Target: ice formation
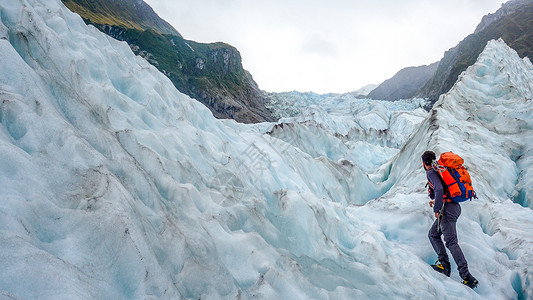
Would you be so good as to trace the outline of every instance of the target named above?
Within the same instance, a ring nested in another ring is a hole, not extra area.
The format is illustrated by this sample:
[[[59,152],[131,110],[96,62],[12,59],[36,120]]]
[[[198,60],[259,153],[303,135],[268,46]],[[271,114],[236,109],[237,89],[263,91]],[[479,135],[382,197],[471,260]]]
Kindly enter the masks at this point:
[[[11,299],[250,299],[512,299],[533,297],[533,218],[531,198],[532,92],[533,66],[501,41],[490,42],[476,64],[463,73],[453,89],[442,97],[428,116],[414,105],[395,108],[376,102],[320,103],[298,116],[273,124],[248,125],[216,120],[204,106],[177,91],[168,79],[140,57],[134,56],[127,44],[115,41],[89,26],[57,0],[0,0],[0,297]],[[459,239],[474,275],[482,282],[475,291],[461,285],[456,271],[448,279],[427,266],[436,259],[426,236],[433,217],[424,190],[425,180],[419,157],[426,148],[439,152],[451,150],[464,156],[480,199],[463,204],[463,214],[458,225]],[[342,104],[354,108],[343,114]]]

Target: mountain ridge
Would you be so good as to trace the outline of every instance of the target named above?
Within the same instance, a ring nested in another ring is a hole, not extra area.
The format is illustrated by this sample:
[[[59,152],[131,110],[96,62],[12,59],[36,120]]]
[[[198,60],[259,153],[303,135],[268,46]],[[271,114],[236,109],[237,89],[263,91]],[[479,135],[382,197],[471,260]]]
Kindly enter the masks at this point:
[[[424,86],[437,70],[439,62],[436,62],[429,65],[425,65],[416,67],[408,67],[400,70],[391,78],[386,80],[370,92],[367,96],[372,99],[381,100],[387,100],[391,101],[403,99],[409,99],[414,97],[419,89]]]
[[[510,0],[510,1],[503,3],[500,8],[494,13],[490,13],[482,17],[481,21],[475,29],[474,34],[479,32],[483,30],[488,26],[494,22],[508,15],[516,12],[522,5],[527,4],[531,0]]]
[[[163,34],[169,34],[181,36],[181,34],[177,31],[167,22],[159,17],[155,12],[148,4],[141,0],[132,0],[130,6],[125,0],[96,1],[94,0],[62,0],[64,4],[72,10],[77,12],[92,23],[120,26],[130,29],[146,30],[151,29],[155,30]]]

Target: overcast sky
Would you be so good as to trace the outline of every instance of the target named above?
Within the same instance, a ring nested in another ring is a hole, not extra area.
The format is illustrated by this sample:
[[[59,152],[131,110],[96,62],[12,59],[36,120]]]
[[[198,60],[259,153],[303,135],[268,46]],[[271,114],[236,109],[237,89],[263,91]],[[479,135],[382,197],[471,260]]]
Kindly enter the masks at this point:
[[[352,91],[368,84],[377,84],[391,77],[403,67],[426,65],[440,60],[445,52],[474,31],[484,15],[495,12],[505,0],[350,0],[271,0],[267,1],[249,0],[145,0],[160,16],[176,28],[186,39],[202,42],[214,42],[221,41],[235,46],[241,54],[244,68],[250,71],[261,89],[274,92],[293,91],[325,93],[330,92],[342,93]]]

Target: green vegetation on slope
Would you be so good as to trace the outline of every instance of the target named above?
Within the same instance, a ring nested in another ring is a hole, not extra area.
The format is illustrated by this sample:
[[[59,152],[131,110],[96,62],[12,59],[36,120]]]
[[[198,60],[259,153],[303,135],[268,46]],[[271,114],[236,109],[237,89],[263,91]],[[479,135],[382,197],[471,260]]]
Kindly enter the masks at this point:
[[[70,9],[79,14],[85,19],[89,20],[93,23],[98,24],[105,24],[132,29],[145,30],[150,29],[155,30],[161,33],[167,34],[180,35],[170,24],[159,18],[151,8],[151,7],[142,1],[102,0],[62,0],[65,5]]]

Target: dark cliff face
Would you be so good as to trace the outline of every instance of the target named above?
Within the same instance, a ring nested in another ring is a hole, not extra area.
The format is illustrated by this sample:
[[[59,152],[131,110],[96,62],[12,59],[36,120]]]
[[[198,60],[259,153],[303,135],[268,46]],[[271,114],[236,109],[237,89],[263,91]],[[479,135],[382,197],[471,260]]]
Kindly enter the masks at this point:
[[[445,52],[444,56],[440,62],[437,70],[432,78],[421,88],[417,94],[418,97],[431,99],[433,103],[437,101],[439,96],[449,91],[458,79],[459,75],[475,62],[489,40],[501,38],[522,57],[527,56],[532,59],[533,49],[533,1],[529,0],[514,0],[506,3],[496,13],[486,16],[477,28],[475,33],[468,36],[455,47]]]
[[[274,120],[271,113],[265,106],[265,98],[250,74],[243,68],[240,54],[236,48],[224,43],[213,43],[207,44],[186,40],[171,26],[172,30],[164,30],[159,26],[146,24],[169,24],[157,16],[147,4],[139,0],[63,0],[66,6],[83,17],[86,23],[93,25],[105,33],[116,39],[127,42],[135,53],[143,57],[168,77],[180,91],[201,102],[208,107],[217,118],[231,118],[239,122],[252,123]]]

